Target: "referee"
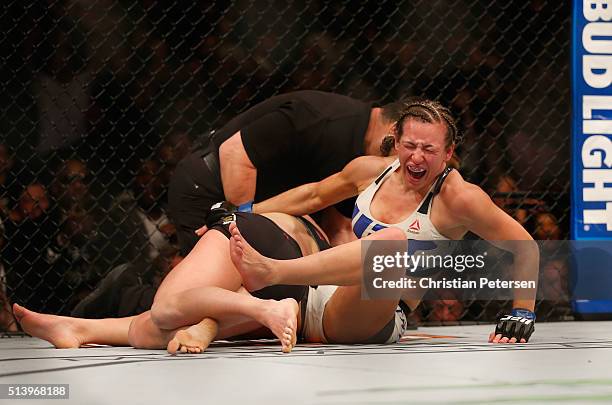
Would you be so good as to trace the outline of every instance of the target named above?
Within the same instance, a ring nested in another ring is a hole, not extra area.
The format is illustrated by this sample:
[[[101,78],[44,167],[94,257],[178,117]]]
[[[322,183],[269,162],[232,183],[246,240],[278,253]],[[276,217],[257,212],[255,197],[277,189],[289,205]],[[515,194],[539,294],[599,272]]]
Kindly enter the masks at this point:
[[[186,255],[199,239],[194,231],[204,224],[212,204],[224,200],[247,208],[249,203],[263,200],[300,185],[321,180],[341,170],[350,160],[365,154],[379,156],[383,139],[392,132],[401,102],[375,107],[371,104],[341,95],[317,91],[298,91],[273,97],[238,115],[221,128],[202,137],[194,150],[179,163],[170,182],[169,191],[170,214],[176,226],[182,255]],[[332,218],[326,221],[336,229],[326,229],[333,233],[348,228],[349,232],[337,234],[337,242],[350,233],[350,219],[354,201],[346,201],[337,205],[327,214]]]

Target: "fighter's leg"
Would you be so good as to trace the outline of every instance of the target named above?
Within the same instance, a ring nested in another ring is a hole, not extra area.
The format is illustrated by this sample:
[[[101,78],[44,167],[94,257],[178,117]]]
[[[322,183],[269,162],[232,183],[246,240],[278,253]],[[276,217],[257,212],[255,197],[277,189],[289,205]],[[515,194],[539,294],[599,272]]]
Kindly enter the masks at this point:
[[[91,343],[125,346],[130,344],[129,333],[131,324],[135,317],[112,319],[90,319],[63,317],[37,313],[15,304],[14,309],[15,316],[27,333],[46,340],[59,348],[79,347],[84,344]],[[169,273],[156,293],[155,302],[194,287],[214,285],[237,291],[241,284],[241,279],[230,260],[228,242],[227,238],[218,231],[212,230],[202,237],[190,254]],[[135,324],[139,326],[137,335],[132,330],[132,339],[138,339],[139,347],[165,348],[168,341],[174,334],[159,329],[152,324],[149,312],[139,316]],[[180,315],[171,322],[167,318],[165,326],[171,330],[184,326],[189,326],[202,321],[203,315],[187,319]]]
[[[251,291],[275,284],[310,285],[342,285],[347,286],[360,284],[362,275],[361,251],[361,239],[314,254],[296,259],[286,260],[275,260],[263,256],[251,247],[242,236],[236,225],[232,224],[230,228],[232,235],[230,242],[230,254],[233,261],[242,277],[244,286]],[[404,232],[395,228],[389,228],[378,231],[362,240],[407,240]]]
[[[137,316],[133,317],[132,321],[129,326],[128,340],[130,345],[136,348],[143,349],[164,349],[168,342],[178,330],[163,330],[156,326],[151,319],[151,311],[147,311]]]
[[[367,300],[362,300],[361,286],[340,286],[326,304],[323,316],[323,330],[327,339],[330,343],[361,343],[376,335],[390,322],[394,319],[399,300],[398,298]]]
[[[274,300],[263,300],[252,296],[242,289],[240,293],[228,291],[217,287],[205,287],[186,291],[172,298],[167,301],[171,308],[182,308],[187,317],[211,318],[219,322],[221,328],[230,328],[235,325],[241,325],[253,320],[269,329],[282,342],[284,352],[290,351],[295,343],[298,326],[298,318],[299,308],[297,303],[294,299]],[[197,352],[204,349],[210,342],[209,338],[214,327],[209,320],[205,319],[204,321],[178,333],[168,347],[169,352],[176,352],[179,346],[195,347]],[[154,305],[151,311],[153,318],[166,318],[165,301]],[[184,302],[189,302],[188,306]]]
[[[154,307],[163,309],[163,311],[154,311],[153,319],[161,329],[172,329],[182,326],[195,324],[202,320],[201,307],[190,305],[189,297],[181,296],[179,300],[170,298],[189,289],[210,286],[215,286],[231,291],[236,291],[242,285],[242,279],[229,257],[229,245],[227,237],[215,228],[205,234],[192,251],[166,278],[155,298]],[[242,227],[248,240],[260,251],[280,259],[285,259],[299,257],[301,253],[299,245],[286,235],[284,231],[268,218],[250,214],[239,214],[236,219]],[[294,298],[300,301],[307,289],[303,287],[285,286],[273,286],[253,294],[259,298],[269,299]],[[197,308],[193,312],[188,308]]]
[[[164,330],[157,327],[151,319],[150,310],[133,318],[129,326],[129,345],[141,349],[165,349],[177,333],[181,331],[189,328],[189,326],[185,326],[171,330]],[[222,338],[228,336],[228,331],[224,330],[218,330],[216,321],[208,320],[212,323],[212,327],[208,336],[207,345],[216,337]],[[248,325],[235,325],[230,328],[229,337],[235,334],[246,333],[252,330],[256,326]]]
[[[132,343],[139,347],[156,348],[163,348],[174,334],[162,330],[153,324],[149,313],[139,316],[132,327],[139,326],[137,335],[130,326],[134,317],[117,319],[87,319],[60,317],[36,313],[15,305],[15,315],[28,333],[49,341],[57,347],[78,347],[83,344],[92,343],[115,345],[130,345],[128,331],[132,331]],[[241,283],[240,277],[229,258],[229,250],[227,238],[217,231],[213,230],[203,236],[192,252],[165,278],[156,295],[154,302],[159,302],[168,297],[194,287],[212,285],[237,291]],[[163,325],[170,330],[199,323],[204,317],[195,313],[188,317],[179,310],[173,314],[167,310]],[[233,333],[245,333],[254,329],[252,327],[238,329]]]
[[[93,343],[120,346],[129,346],[128,331],[134,317],[98,319],[91,319],[75,318],[38,313],[27,309],[14,303],[13,310],[15,317],[25,332],[32,336],[48,341],[57,348],[77,348],[85,344]]]
[[[220,232],[216,230],[211,230],[204,235],[189,254],[166,277],[160,286],[155,296],[153,306],[166,302],[162,307],[164,308],[163,317],[159,316],[152,318],[161,323],[157,326],[164,329],[173,329],[198,323],[204,318],[198,314],[185,312],[182,309],[168,303],[170,298],[187,290],[201,287],[214,286],[233,291],[239,290],[242,282],[240,275],[235,268],[229,257],[229,246],[227,238]]]

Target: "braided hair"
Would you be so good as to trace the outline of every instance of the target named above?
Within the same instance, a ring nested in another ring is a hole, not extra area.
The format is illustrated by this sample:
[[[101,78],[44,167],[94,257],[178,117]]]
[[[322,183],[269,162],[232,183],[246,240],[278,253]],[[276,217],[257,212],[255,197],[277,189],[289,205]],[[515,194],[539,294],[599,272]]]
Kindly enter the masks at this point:
[[[396,140],[399,140],[403,134],[403,127],[405,122],[409,119],[415,119],[425,123],[443,123],[447,126],[446,141],[446,148],[454,144],[456,145],[460,143],[462,139],[455,120],[450,110],[437,101],[428,99],[421,97],[410,97],[400,102],[401,108],[400,113],[394,128]]]

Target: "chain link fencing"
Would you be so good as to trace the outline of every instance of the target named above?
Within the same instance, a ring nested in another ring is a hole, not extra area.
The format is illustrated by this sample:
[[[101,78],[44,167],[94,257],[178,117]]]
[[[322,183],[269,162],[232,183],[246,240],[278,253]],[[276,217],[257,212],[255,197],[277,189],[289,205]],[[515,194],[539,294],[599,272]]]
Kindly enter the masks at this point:
[[[490,192],[495,202],[525,225],[536,239],[566,239],[569,232],[569,90],[570,3],[550,0],[472,1],[417,0],[413,1],[282,1],[181,2],[98,0],[8,1],[0,7],[0,220],[0,260],[3,312],[0,322],[5,330],[15,330],[9,310],[12,301],[40,311],[69,315],[102,279],[109,282],[127,266],[133,276],[130,286],[148,286],[129,295],[128,307],[144,303],[177,259],[175,231],[165,212],[167,182],[174,167],[200,135],[222,125],[236,114],[273,95],[297,89],[319,89],[386,104],[410,95],[425,95],[451,106],[466,138],[459,150],[463,177]],[[509,302],[464,302],[450,299],[424,302],[414,314],[416,322],[442,323],[492,321],[501,310],[508,310]],[[541,285],[567,292],[567,264],[542,263]],[[571,313],[566,299],[538,301],[538,319],[566,319]]]

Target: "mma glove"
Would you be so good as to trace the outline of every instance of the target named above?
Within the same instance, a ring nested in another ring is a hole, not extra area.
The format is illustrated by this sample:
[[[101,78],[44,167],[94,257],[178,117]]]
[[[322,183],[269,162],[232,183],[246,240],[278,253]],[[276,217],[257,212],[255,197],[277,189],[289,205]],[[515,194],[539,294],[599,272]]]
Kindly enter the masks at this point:
[[[227,224],[227,223],[235,221],[235,212],[252,212],[253,201],[250,201],[239,206],[236,206],[230,202],[226,201],[222,201],[212,205],[209,213],[206,219],[206,225],[209,229],[213,225],[220,223]]]
[[[527,342],[532,334],[535,330],[535,322],[536,316],[532,311],[516,308],[518,309],[513,309],[510,315],[501,316],[498,320],[495,331],[495,335],[501,335],[510,339],[514,337],[519,343],[523,338]]]

